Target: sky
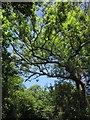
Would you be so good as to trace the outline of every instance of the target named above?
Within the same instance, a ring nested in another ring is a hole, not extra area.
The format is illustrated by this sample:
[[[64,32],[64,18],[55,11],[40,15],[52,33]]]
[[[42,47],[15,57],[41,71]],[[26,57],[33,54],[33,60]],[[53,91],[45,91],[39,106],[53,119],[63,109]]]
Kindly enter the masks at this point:
[[[24,86],[25,85],[27,89],[31,86],[36,85],[40,85],[42,87],[48,86],[52,85],[52,87],[57,79],[55,78],[49,78],[45,76],[42,77],[40,77],[38,82],[35,80],[30,81],[32,82],[28,81],[24,82]]]

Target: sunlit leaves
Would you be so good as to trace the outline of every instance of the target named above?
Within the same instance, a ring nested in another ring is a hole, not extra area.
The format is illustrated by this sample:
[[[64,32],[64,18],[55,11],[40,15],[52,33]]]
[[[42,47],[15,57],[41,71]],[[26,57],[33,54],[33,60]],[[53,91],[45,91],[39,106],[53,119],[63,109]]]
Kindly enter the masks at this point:
[[[54,77],[59,77],[69,79],[73,79],[75,80],[76,78],[81,80],[83,75],[84,78],[84,73],[85,69],[83,69],[86,64],[88,64],[89,56],[88,58],[83,60],[83,56],[85,56],[89,55],[89,49],[90,51],[89,43],[90,45],[89,36],[89,31],[90,33],[89,26],[89,12],[88,14],[89,9],[88,9],[86,14],[85,8],[82,9],[80,5],[76,4],[68,3],[59,2],[61,3],[56,3],[42,4],[39,7],[37,4],[33,4],[31,8],[31,14],[25,15],[25,11],[21,12],[22,6],[16,14],[16,9],[15,11],[13,7],[12,4],[10,8],[11,12],[8,17],[4,16],[5,21],[6,21],[5,25],[7,26],[8,30],[9,31],[5,30],[4,32],[12,46],[14,50],[14,55],[16,52],[19,61],[18,63],[21,73],[24,73],[25,76],[28,76],[28,78],[32,77],[33,78],[37,78],[36,76],[46,75],[50,77]],[[87,63],[86,63],[82,61],[87,61]],[[77,77],[77,72],[79,74]],[[29,7],[28,10],[30,11]],[[84,4],[83,7],[85,7]],[[12,43],[11,41],[12,38]]]

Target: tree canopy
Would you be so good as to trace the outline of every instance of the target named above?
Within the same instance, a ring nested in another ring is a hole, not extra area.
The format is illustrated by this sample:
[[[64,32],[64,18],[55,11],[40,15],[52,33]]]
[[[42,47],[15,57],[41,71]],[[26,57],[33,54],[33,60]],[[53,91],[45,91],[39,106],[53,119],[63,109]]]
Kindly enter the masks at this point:
[[[25,74],[28,78],[26,79],[28,80],[32,78],[36,78],[40,76],[46,75],[49,77],[57,77],[57,78],[73,80],[76,84],[78,89],[80,89],[79,85],[81,86],[83,91],[85,91],[84,88],[84,82],[82,81],[89,82],[90,76],[90,65],[89,67],[90,61],[90,38],[89,34],[90,30],[90,11],[89,4],[76,4],[64,3],[60,2],[60,3],[47,4],[43,4],[39,5],[34,3],[30,3],[32,7],[28,7],[27,10],[31,12],[31,15],[26,12],[24,14],[23,7],[26,8],[27,4],[26,3],[22,5],[22,9],[21,7],[13,6],[13,4],[9,5],[10,4],[6,4],[6,9],[3,10],[3,19],[2,19],[4,24],[2,25],[4,34],[6,36],[5,39],[9,41],[13,48],[14,52],[13,54],[16,56],[15,62],[16,62],[18,66],[22,73],[25,72]],[[7,10],[9,15],[7,17]]]

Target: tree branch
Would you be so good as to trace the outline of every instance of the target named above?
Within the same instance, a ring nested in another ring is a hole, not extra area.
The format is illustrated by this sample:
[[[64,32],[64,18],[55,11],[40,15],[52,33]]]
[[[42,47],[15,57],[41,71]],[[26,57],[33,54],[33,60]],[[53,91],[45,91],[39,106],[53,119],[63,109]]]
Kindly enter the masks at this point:
[[[80,47],[76,50],[75,51],[73,54],[74,55],[71,55],[68,59],[68,61],[73,58],[80,53],[80,51],[86,44],[90,43],[90,40],[86,41],[86,42],[81,44],[81,46],[78,46]]]

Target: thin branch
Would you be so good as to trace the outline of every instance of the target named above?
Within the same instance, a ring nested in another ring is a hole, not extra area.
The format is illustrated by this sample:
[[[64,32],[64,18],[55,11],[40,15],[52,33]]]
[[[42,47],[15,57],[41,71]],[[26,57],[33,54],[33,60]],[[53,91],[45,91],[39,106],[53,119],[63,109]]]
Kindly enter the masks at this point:
[[[90,43],[90,40],[86,41],[86,42],[81,44],[81,46],[78,46],[80,47],[76,50],[75,51],[73,54],[74,55],[72,55],[67,59],[69,60],[73,58],[80,53],[80,51],[86,44]]]
[[[30,64],[29,60],[25,58],[22,54],[18,52],[18,49],[17,51],[13,44],[11,44],[14,50],[19,57],[23,60],[29,64]]]
[[[39,47],[35,46],[36,47],[32,49],[34,50],[38,50],[39,49],[44,50],[48,52],[53,56],[57,56],[62,59],[62,57],[60,55],[56,54],[53,53],[52,50],[46,49],[48,48],[41,47],[37,46]]]
[[[56,78],[60,78],[58,77],[66,79],[71,79],[71,77],[70,76],[66,76],[59,74],[54,74],[56,75],[48,73],[47,73],[42,70],[40,72],[30,71],[32,70],[28,71],[33,74],[29,76],[27,80],[26,78],[26,81],[32,77],[36,75],[40,75],[37,77],[42,76],[46,76]]]

